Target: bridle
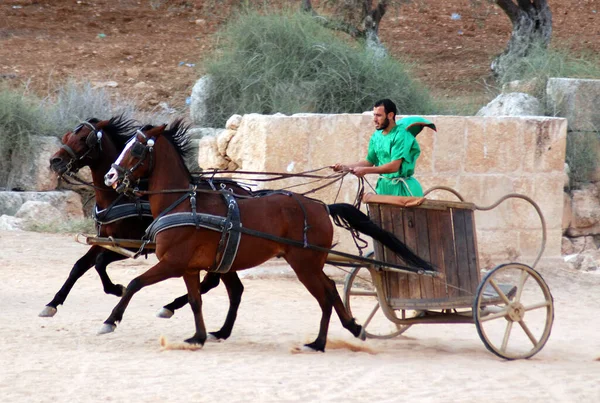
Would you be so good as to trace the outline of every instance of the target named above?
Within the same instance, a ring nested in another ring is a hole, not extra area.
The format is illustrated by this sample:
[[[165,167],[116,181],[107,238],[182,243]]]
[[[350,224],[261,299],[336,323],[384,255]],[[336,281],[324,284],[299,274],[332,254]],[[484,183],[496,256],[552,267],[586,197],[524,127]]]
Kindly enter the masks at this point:
[[[155,142],[154,138],[148,138],[139,128],[135,133],[147,141],[145,145],[136,138],[135,139],[135,143],[132,145],[130,150],[131,156],[139,160],[130,168],[126,169],[115,163],[110,166],[118,172],[118,178],[121,182],[117,188],[116,191],[120,193],[134,193],[138,190],[131,188],[132,176],[137,169],[144,165],[145,161],[149,156],[149,163],[148,168],[151,173],[153,166],[153,149]]]
[[[67,164],[65,174],[77,173],[80,168],[74,165],[77,161],[81,161],[85,158],[98,147],[102,152],[102,147],[101,142],[103,135],[102,131],[95,128],[93,124],[83,121],[71,132],[75,134],[85,126],[89,128],[90,132],[86,139],[86,145],[88,146],[88,150],[80,156],[77,156],[73,149],[66,144],[63,143],[60,148],[66,151],[71,156],[71,160]]]

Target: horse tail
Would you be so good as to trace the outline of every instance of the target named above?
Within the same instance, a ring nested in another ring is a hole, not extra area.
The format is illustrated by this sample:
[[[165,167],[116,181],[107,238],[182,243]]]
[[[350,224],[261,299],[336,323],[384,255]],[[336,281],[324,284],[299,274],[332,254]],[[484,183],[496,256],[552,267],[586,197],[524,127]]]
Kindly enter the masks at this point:
[[[328,204],[329,212],[335,224],[343,228],[356,230],[375,239],[394,252],[405,261],[408,265],[421,268],[427,270],[436,271],[431,264],[415,254],[413,251],[392,233],[381,228],[365,214],[352,205],[346,203]]]

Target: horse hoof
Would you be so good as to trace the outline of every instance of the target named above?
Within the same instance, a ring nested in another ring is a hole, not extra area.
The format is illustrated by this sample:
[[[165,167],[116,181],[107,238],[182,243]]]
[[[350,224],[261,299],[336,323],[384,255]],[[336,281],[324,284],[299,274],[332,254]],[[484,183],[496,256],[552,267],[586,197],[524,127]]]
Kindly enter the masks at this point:
[[[174,311],[172,311],[168,309],[163,307],[156,313],[156,316],[160,318],[170,318],[174,315]]]
[[[204,345],[204,342],[197,338],[191,337],[193,338],[191,338],[184,340],[185,342],[186,343],[195,345],[200,346],[200,347]]]
[[[219,343],[225,340],[223,339],[218,337],[211,333],[210,332],[207,336],[207,342],[218,343]]]
[[[98,335],[100,335],[114,332],[115,328],[116,330],[116,325],[110,324],[105,323],[102,327],[98,332]]]
[[[53,317],[57,312],[57,308],[50,306],[46,306],[39,314],[38,316],[41,317]]]

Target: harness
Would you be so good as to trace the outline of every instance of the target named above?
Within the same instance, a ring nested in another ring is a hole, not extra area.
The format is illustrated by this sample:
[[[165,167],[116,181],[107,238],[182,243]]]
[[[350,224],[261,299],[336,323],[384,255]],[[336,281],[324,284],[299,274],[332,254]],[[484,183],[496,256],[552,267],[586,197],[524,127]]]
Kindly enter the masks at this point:
[[[144,243],[138,254],[139,254],[147,243],[155,241],[157,234],[167,229],[185,226],[194,226],[196,229],[203,228],[215,231],[221,232],[221,237],[218,246],[214,264],[209,270],[219,273],[227,273],[230,269],[237,254],[241,237],[241,218],[238,204],[233,195],[225,190],[220,192],[227,206],[227,213],[226,217],[203,213],[196,212],[196,192],[195,186],[190,193],[186,194],[158,216],[147,229],[143,239]],[[192,211],[166,214],[189,197]]]

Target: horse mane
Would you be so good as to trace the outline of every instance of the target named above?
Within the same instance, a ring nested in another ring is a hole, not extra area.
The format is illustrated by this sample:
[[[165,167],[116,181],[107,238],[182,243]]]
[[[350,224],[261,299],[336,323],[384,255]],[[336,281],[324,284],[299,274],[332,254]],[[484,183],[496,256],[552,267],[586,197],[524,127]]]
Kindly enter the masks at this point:
[[[188,132],[189,128],[189,124],[184,123],[182,118],[178,118],[170,124],[170,126],[163,131],[162,136],[166,138],[171,143],[182,160],[183,166],[191,179],[191,174],[185,162],[187,158],[192,155],[192,144],[190,140],[190,136]],[[140,130],[145,131],[156,126],[146,125]]]
[[[107,124],[101,129],[104,134],[108,135],[118,149],[122,149],[134,133],[139,124],[133,119],[129,119],[124,116],[124,113],[110,118]],[[101,121],[95,118],[91,118],[86,121],[92,124],[96,124]]]

